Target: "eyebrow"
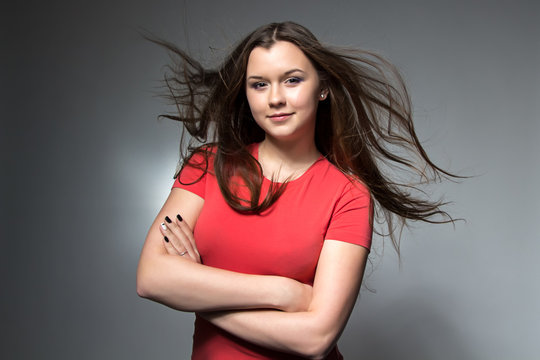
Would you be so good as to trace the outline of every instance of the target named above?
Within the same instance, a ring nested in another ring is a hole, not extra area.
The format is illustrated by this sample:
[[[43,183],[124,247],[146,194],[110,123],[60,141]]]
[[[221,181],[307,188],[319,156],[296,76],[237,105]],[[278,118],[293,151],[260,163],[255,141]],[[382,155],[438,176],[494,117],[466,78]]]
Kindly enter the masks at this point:
[[[293,73],[298,72],[305,73],[303,70],[296,68],[289,70],[282,75],[287,76]],[[247,80],[251,79],[255,79],[259,80],[264,78],[261,76],[256,75],[252,75],[247,78]]]

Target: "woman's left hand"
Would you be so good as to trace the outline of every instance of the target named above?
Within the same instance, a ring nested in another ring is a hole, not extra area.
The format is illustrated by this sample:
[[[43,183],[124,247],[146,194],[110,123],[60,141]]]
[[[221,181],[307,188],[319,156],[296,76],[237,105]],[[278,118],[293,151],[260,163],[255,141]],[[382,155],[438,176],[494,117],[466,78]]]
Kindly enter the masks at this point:
[[[201,263],[200,255],[197,249],[194,237],[193,236],[193,232],[189,225],[184,221],[180,215],[177,215],[172,221],[169,216],[165,216],[165,221],[160,224],[160,230],[163,236],[163,242],[168,254],[173,255],[181,256],[194,262]]]

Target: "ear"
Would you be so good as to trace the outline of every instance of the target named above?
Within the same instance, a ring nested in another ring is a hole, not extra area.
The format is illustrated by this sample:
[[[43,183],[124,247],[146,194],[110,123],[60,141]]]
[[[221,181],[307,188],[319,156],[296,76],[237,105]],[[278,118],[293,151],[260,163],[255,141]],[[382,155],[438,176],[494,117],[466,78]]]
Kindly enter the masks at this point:
[[[328,89],[322,89],[319,96],[319,101],[324,101],[326,99],[329,92]]]

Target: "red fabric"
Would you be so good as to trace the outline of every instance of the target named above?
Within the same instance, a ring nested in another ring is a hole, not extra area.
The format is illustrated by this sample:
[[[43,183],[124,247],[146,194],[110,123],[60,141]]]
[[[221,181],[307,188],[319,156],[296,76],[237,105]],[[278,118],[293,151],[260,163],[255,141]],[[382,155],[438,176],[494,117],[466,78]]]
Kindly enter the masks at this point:
[[[210,266],[244,273],[285,276],[309,284],[313,283],[318,258],[325,239],[344,241],[370,248],[372,232],[369,219],[370,209],[369,191],[359,182],[353,182],[325,159],[321,158],[302,175],[288,184],[286,190],[272,207],[260,215],[242,215],[230,208],[222,196],[215,176],[208,174],[193,184],[185,185],[199,179],[202,171],[186,165],[173,185],[188,190],[205,199],[204,206],[195,226],[194,234],[203,263]],[[265,349],[242,340],[214,326],[202,318],[196,317],[192,359],[298,359],[300,358]],[[336,347],[326,359],[342,359]],[[252,147],[253,155],[257,158],[258,144]],[[265,179],[263,190],[268,189],[270,181]],[[200,162],[202,157],[194,157],[191,162]]]

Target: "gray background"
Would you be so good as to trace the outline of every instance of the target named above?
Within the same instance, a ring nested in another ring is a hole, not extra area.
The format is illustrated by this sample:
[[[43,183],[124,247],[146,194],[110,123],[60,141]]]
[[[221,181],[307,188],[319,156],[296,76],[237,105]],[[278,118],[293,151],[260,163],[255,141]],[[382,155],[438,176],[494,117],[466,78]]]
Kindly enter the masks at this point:
[[[401,267],[393,250],[376,239],[367,285],[377,292],[364,290],[339,345],[348,359],[540,359],[540,264],[539,208],[540,157],[540,9],[537,1],[267,1],[91,1],[32,1],[2,6],[1,92],[1,181],[2,353],[11,359],[187,359],[190,352],[193,315],[180,313],[135,296],[135,273],[138,257],[147,229],[169,191],[178,156],[179,125],[155,119],[158,114],[171,109],[152,93],[169,59],[164,51],[140,39],[136,28],[144,27],[191,50],[194,55],[214,60],[226,53],[230,45],[260,24],[291,19],[307,26],[324,42],[378,50],[400,67],[410,87],[419,135],[435,162],[455,172],[478,175],[459,184],[446,182],[434,188],[434,195],[443,194],[455,203],[449,209],[454,215],[468,219],[454,227],[417,224],[403,237]]]

